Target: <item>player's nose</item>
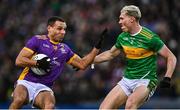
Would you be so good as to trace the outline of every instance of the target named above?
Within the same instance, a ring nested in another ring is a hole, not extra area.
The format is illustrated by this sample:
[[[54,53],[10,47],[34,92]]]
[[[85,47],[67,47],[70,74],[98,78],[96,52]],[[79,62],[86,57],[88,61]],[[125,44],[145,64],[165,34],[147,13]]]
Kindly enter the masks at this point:
[[[60,31],[61,34],[65,34],[66,32],[64,29]]]
[[[122,20],[119,20],[118,24],[119,23],[122,27]]]

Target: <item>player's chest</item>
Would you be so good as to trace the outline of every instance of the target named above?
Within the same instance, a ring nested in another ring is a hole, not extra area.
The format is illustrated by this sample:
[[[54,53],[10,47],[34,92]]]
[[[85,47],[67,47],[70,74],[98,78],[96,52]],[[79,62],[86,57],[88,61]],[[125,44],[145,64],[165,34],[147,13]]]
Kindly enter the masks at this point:
[[[148,46],[148,42],[145,40],[140,38],[128,37],[124,37],[123,39],[122,37],[121,44],[123,46],[135,47],[142,48],[147,48]]]
[[[52,45],[44,43],[44,45],[43,43],[39,49],[39,52],[42,53],[43,53],[53,58],[55,57],[57,59],[65,59],[66,55],[67,55],[68,51],[64,46],[60,45]]]
[[[136,58],[134,59],[148,56],[153,53],[149,50],[148,44],[149,45],[148,41],[147,41],[143,39],[130,37],[130,38],[127,37],[121,40],[121,44],[123,48],[123,50],[128,58]]]

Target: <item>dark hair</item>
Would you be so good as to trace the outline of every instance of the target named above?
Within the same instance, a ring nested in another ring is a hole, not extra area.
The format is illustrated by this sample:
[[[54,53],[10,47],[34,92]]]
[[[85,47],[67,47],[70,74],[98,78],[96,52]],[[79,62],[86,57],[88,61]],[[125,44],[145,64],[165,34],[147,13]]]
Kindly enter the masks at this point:
[[[53,16],[49,18],[48,21],[47,26],[49,25],[53,26],[51,25],[55,25],[53,24],[57,21],[65,22],[63,18],[57,16]]]

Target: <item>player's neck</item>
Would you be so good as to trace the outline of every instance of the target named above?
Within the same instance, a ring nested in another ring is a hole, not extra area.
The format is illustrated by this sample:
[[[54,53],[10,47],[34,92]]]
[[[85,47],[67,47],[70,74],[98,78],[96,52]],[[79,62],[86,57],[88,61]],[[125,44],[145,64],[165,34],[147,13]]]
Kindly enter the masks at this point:
[[[60,43],[61,42],[54,41],[50,35],[47,35],[47,37],[48,37],[50,42],[53,44],[55,44],[55,45]]]
[[[141,25],[137,24],[135,24],[135,27],[134,25],[129,33],[132,35],[135,35],[141,31],[142,27]]]

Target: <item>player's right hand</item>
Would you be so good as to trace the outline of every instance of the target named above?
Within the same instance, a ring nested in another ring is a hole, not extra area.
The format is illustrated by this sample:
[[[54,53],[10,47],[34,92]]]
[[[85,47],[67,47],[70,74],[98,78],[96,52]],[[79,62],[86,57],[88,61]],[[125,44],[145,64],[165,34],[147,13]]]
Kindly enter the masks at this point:
[[[50,63],[51,61],[49,57],[45,57],[40,60],[37,60],[36,66],[39,68],[40,68],[46,71],[47,72],[49,72],[50,68]]]
[[[104,42],[104,37],[107,35],[108,29],[106,28],[101,32],[100,36],[95,45],[95,48],[100,49],[102,46],[103,40]]]

